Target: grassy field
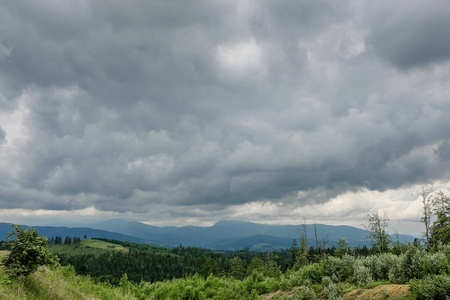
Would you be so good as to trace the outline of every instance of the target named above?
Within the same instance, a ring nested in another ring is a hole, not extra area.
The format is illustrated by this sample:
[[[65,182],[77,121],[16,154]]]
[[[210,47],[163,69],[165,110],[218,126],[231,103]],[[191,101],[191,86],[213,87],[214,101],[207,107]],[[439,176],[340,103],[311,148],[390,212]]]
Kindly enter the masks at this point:
[[[109,299],[113,300],[118,299],[135,299],[137,298],[125,289],[117,288],[106,285],[93,283],[88,277],[76,276],[72,267],[58,267],[53,269],[46,267],[40,267],[37,272],[25,278],[14,280],[10,280],[5,273],[4,267],[0,264],[0,299],[17,300],[27,299],[38,300],[64,300]]]
[[[98,240],[94,240],[88,239],[90,240],[82,240],[80,244],[73,244],[67,245],[63,244],[53,245],[49,245],[49,249],[52,253],[57,255],[60,254],[70,255],[89,254],[94,254],[94,255],[103,253],[107,251],[117,251],[128,252],[129,249],[121,245],[111,243],[103,241]]]
[[[95,283],[88,277],[77,276],[72,266],[62,267],[41,267],[33,274],[25,278],[11,279],[7,274],[5,267],[1,262],[2,257],[6,255],[11,251],[0,251],[0,299],[17,300],[66,300],[109,299],[113,300],[118,299],[122,299],[129,300],[137,298],[126,289],[113,287],[107,284]],[[110,245],[117,246],[116,251],[128,251],[128,249],[121,246],[99,241],[90,241],[86,240],[84,244],[90,247],[83,249],[106,251]],[[62,249],[65,247],[57,247]]]

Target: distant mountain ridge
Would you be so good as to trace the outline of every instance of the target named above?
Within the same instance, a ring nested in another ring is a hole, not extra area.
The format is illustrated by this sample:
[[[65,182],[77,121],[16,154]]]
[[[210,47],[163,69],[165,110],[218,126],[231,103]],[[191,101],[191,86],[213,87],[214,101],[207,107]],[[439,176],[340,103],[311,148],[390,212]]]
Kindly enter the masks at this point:
[[[222,220],[209,227],[192,226],[178,227],[160,227],[148,225],[139,222],[114,219],[107,221],[90,225],[93,228],[106,230],[114,228],[116,232],[162,243],[175,246],[181,244],[187,246],[196,246],[216,250],[233,250],[245,248],[256,249],[285,249],[291,246],[293,239],[299,237],[299,231],[304,229],[302,225],[275,225],[259,224],[250,222],[231,220]],[[343,225],[337,226],[320,224],[316,224],[318,238],[328,240],[328,246],[337,246],[337,241],[341,238],[346,238],[351,247],[369,245],[371,240],[367,240],[367,231],[355,227]],[[309,246],[315,246],[315,235],[314,224],[306,225],[308,241]],[[414,240],[413,236],[399,234],[399,238],[400,242],[409,242]]]
[[[58,235],[64,238],[66,236],[92,237],[105,238],[169,247],[174,247],[178,245],[200,247],[215,250],[226,250],[231,251],[246,248],[259,251],[268,251],[286,249],[291,246],[293,239],[298,239],[300,230],[303,230],[303,225],[269,225],[242,221],[228,220],[219,221],[210,227],[191,226],[177,227],[172,226],[162,227],[148,225],[140,222],[117,219],[107,221],[91,224],[86,227],[33,226],[40,234],[49,238]],[[313,225],[307,223],[306,228],[309,247],[315,246],[315,228],[318,238],[327,240],[327,247],[336,246],[339,238],[345,238],[351,247],[370,245],[366,231],[355,227],[342,225],[338,226],[319,224]],[[0,240],[5,240],[7,233],[13,231],[9,223],[0,223]],[[413,236],[399,234],[399,242],[410,242],[414,240]]]

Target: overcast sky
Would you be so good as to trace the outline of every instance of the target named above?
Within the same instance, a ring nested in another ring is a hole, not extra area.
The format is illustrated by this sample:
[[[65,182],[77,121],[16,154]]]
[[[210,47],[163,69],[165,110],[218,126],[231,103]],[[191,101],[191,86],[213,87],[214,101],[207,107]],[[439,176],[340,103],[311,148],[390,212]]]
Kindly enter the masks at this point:
[[[401,232],[420,234],[420,202],[416,194],[422,186],[435,190],[450,188],[450,1],[249,1],[243,0],[155,1],[42,1],[3,0],[0,7],[0,221],[40,224],[93,222],[111,218],[125,218],[160,225],[209,225],[221,219],[236,219],[266,223],[299,224],[303,222],[360,225],[371,208],[388,212],[392,227]]]

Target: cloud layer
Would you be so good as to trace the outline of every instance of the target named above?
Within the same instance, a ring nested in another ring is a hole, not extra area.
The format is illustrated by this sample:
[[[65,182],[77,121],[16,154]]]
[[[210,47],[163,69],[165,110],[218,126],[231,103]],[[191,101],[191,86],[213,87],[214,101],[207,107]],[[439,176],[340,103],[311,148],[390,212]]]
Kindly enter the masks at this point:
[[[141,214],[166,211],[161,217],[170,219],[185,214],[202,215],[196,209],[207,210],[218,218],[231,207],[244,208],[251,203],[281,204],[296,207],[325,203],[348,192],[390,190],[450,179],[450,60],[450,5],[443,2],[396,2],[357,3],[350,1],[191,1],[189,5],[180,1],[78,2],[44,1],[27,2],[5,1],[0,10],[0,195],[0,207],[10,209],[81,210],[93,207],[98,211]]]

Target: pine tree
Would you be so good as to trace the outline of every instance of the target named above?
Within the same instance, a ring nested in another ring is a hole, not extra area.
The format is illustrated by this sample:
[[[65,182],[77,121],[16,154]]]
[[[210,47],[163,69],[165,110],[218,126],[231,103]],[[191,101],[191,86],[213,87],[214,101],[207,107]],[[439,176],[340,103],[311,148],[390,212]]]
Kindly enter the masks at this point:
[[[297,257],[299,253],[299,248],[296,239],[293,239],[291,247],[289,250],[291,254],[291,266],[294,266],[297,262]]]

